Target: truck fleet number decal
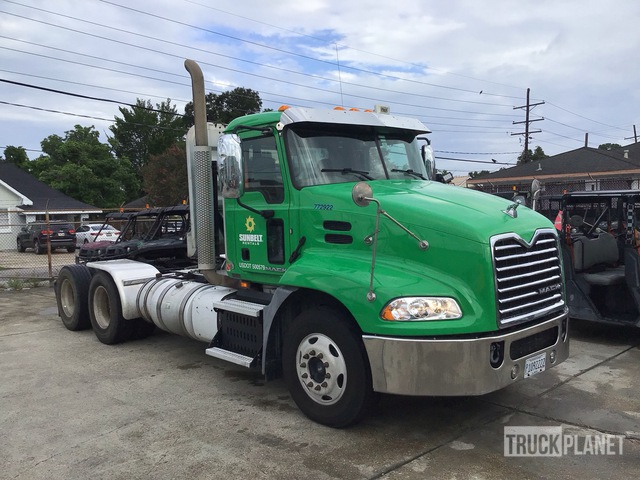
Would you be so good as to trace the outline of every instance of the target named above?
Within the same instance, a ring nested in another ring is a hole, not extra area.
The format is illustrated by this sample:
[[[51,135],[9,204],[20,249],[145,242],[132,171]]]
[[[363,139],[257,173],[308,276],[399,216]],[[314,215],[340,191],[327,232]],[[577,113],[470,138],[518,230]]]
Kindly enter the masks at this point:
[[[314,204],[314,209],[317,210],[333,210],[333,205],[331,204]]]

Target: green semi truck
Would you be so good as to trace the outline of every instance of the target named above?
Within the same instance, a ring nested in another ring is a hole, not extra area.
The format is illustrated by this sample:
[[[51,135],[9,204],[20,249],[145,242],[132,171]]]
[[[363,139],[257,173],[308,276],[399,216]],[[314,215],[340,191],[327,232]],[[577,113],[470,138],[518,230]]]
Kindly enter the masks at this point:
[[[92,262],[63,268],[56,285],[59,314],[69,330],[92,327],[99,340],[108,345],[147,334],[150,326],[205,342],[208,355],[263,372],[267,379],[283,377],[294,401],[309,418],[329,426],[344,427],[359,421],[381,393],[433,396],[482,395],[543,372],[565,360],[569,354],[568,320],[558,236],[552,224],[534,211],[501,198],[435,182],[429,154],[416,138],[430,131],[418,120],[374,112],[293,108],[238,117],[222,131],[205,121],[204,85],[200,68],[189,59],[185,64],[192,76],[196,124],[187,137],[191,228],[188,239],[189,255],[198,258],[198,268],[159,273],[153,266],[129,260]]]

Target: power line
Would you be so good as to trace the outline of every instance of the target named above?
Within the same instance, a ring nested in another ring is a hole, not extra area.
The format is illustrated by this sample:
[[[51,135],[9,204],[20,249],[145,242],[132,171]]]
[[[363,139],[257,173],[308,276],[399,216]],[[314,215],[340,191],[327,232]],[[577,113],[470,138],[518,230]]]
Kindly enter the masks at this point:
[[[564,108],[557,105],[551,102],[547,101],[547,104],[571,114],[589,121],[603,125],[609,127],[626,131],[626,129],[625,128],[604,123],[600,121],[594,120],[582,115],[576,113]]]
[[[434,152],[439,153],[453,154],[466,155],[518,155],[522,153],[523,152],[516,151],[518,152],[466,152],[450,151],[438,150],[434,150]]]
[[[36,152],[45,153],[41,150],[37,149],[33,149],[21,147],[14,147],[20,149],[21,149],[25,151]],[[0,146],[0,149],[6,149],[10,147],[11,146]]]
[[[3,49],[40,57],[52,59],[65,62],[113,72],[123,74],[179,85],[187,86],[189,85],[164,79],[103,67],[47,55],[6,47],[0,46]],[[187,76],[149,68],[118,61],[75,52],[46,45],[38,44],[11,38],[0,35],[0,38],[6,38],[13,41],[35,45],[43,48],[47,48],[55,50],[117,64],[145,70],[149,70],[189,80]],[[200,61],[201,64],[215,67],[260,78],[267,79],[324,92],[335,94],[334,91],[277,79],[256,74],[244,72],[234,69],[202,61]],[[389,102],[389,103],[416,108],[472,114],[512,117],[512,115],[495,113],[477,112],[419,105],[399,102]],[[116,41],[118,43],[123,43],[127,45],[182,59],[182,57],[122,42]],[[382,99],[352,94],[351,93],[350,97],[362,99],[376,102],[380,102]],[[335,105],[335,103],[304,99],[297,99],[299,100],[330,105]],[[268,94],[275,95],[274,93],[264,92]],[[106,39],[105,37],[99,37],[97,38]]]
[[[326,64],[336,67],[336,63],[329,61],[316,58],[306,55],[289,51],[261,43],[245,39],[224,33],[179,21],[141,10],[106,0],[98,0],[100,2],[148,16],[208,33],[230,39],[278,52]],[[477,91],[419,81],[395,76],[372,71],[351,66],[342,66],[353,71],[370,74],[375,76],[404,81],[412,83],[468,93],[477,94]]]
[[[6,83],[49,92],[80,98],[104,102],[113,103],[121,105],[126,105],[132,108],[137,108],[148,111],[158,113],[170,113],[165,110],[161,110],[127,103],[115,100],[73,93],[55,89],[33,85],[0,78],[0,82]],[[186,116],[175,112],[169,112],[178,117],[182,117]]]
[[[619,129],[623,129],[622,127],[618,127],[594,120],[582,115],[581,115],[559,106],[551,102],[546,102],[555,107],[589,121],[592,121],[613,128]],[[33,8],[37,10],[47,12],[51,14],[56,14],[55,12],[51,12],[43,9],[39,9],[25,4],[9,0],[4,1],[27,8]],[[122,5],[112,2],[103,2],[120,8],[129,8]],[[315,61],[324,62],[331,65],[334,62],[329,62],[315,58],[311,57],[306,57]],[[155,15],[151,15],[164,20],[172,22],[173,20],[168,18],[162,17]],[[115,29],[115,27],[108,26],[99,24],[94,22],[88,22],[97,25],[101,25],[105,28],[111,28]],[[379,75],[378,72],[373,72],[365,70],[361,70],[367,73],[373,74],[375,75]],[[261,44],[257,42],[252,42],[258,45],[263,46],[265,49],[270,47],[267,45]],[[117,29],[117,30],[129,33],[129,34],[136,35],[136,32],[128,32],[122,29]],[[300,55],[293,52],[284,50],[282,51],[292,55]],[[446,86],[431,84],[423,82],[427,85],[431,85],[444,88]],[[191,28],[200,28],[193,25],[186,24],[182,24]],[[235,37],[230,38],[235,38],[239,41],[245,41],[250,42],[250,41],[243,39]],[[130,9],[142,14],[147,14],[146,12],[142,12],[138,10],[131,9]],[[410,81],[412,80],[404,79],[401,77],[392,77],[402,80]],[[474,91],[464,89],[460,89],[461,91],[474,92]],[[408,62],[403,62],[410,65],[421,66],[417,64],[412,64]],[[63,15],[64,17],[73,19],[74,17]],[[216,32],[204,29],[214,34],[221,32]],[[155,39],[155,37],[147,36],[142,36],[148,38]],[[459,101],[456,99],[445,99],[451,101]],[[177,44],[174,42],[166,42],[172,44],[181,45],[183,44]],[[399,61],[400,60],[389,58],[391,57],[385,57],[395,61]],[[241,61],[246,61],[239,58],[235,58],[236,60]],[[262,66],[267,67],[271,67],[268,65],[262,64]],[[370,52],[365,52],[373,55],[377,55]],[[275,28],[281,28],[276,26],[270,25]],[[207,52],[210,54],[216,54],[213,52]],[[325,80],[335,81],[336,80],[330,79]],[[82,21],[87,21],[79,19],[75,20]],[[570,128],[577,128],[575,127],[567,126]],[[247,16],[243,18],[249,19]],[[156,39],[157,41],[161,41],[160,39]],[[189,48],[194,49],[190,45]],[[347,48],[353,48],[348,46],[347,46]],[[467,77],[472,79],[474,77]],[[28,19],[34,21],[36,20],[30,19]],[[240,73],[246,73],[245,71]],[[293,32],[298,34],[298,32]],[[359,69],[354,69],[357,71]],[[298,71],[294,73],[299,73]],[[434,98],[439,98],[438,96]],[[475,113],[480,113],[479,111]],[[200,6],[207,7],[202,5]],[[358,49],[352,49],[357,50]],[[487,93],[484,94],[487,95]]]
[[[110,119],[99,117],[81,114],[73,113],[52,109],[48,109],[40,107],[32,106],[10,102],[2,101],[0,99],[0,104],[8,105],[22,108],[26,108],[34,110],[60,114],[98,120],[111,122],[115,122],[115,119]]]
[[[91,119],[114,123],[118,120],[115,118],[111,119],[89,115],[45,108],[11,102],[1,101],[0,99],[0,104],[29,109],[51,113],[61,114],[69,116]],[[140,126],[156,129],[177,132],[182,132],[182,134],[186,134],[186,128],[173,128],[156,125],[150,125],[134,122],[127,121],[127,124],[131,125]]]
[[[40,75],[30,74],[22,72],[18,72],[10,70],[0,69],[0,72],[29,77],[75,85],[98,89],[107,90],[123,93],[132,94],[138,97],[145,97],[158,98],[164,100],[168,97],[163,96],[137,92],[126,90],[107,87],[68,80],[64,80]],[[190,100],[174,98],[174,100],[186,103]]]
[[[512,163],[492,161],[487,161],[467,159],[463,159],[447,157],[434,157],[437,159],[462,162],[475,163],[487,164],[498,165],[506,165],[513,166],[514,164]]]
[[[28,7],[39,11],[89,24],[156,41],[203,52],[207,54],[218,56],[263,67],[314,78],[320,80],[349,85],[397,94],[398,93],[424,98],[481,105],[490,106],[506,107],[508,105],[459,99],[454,99],[414,93],[400,92],[394,90],[338,80],[258,62],[251,61],[198,48],[139,33],[86,20],[34,7]],[[0,11],[9,15],[35,22],[104,40],[169,56],[182,59],[182,57],[157,50],[83,31],[66,27],[41,20],[34,19],[13,13]],[[312,88],[334,94],[334,91],[300,84],[293,82],[243,71],[220,65],[199,61],[199,63],[234,72],[265,79],[276,81],[306,88]],[[11,40],[30,44],[74,54],[102,60],[107,60],[103,57],[96,57],[50,46],[35,43],[4,36],[0,36]],[[143,68],[171,75],[176,75],[168,72],[133,65],[129,65],[136,68]],[[377,101],[381,99],[354,95],[347,95],[356,98],[361,98]],[[428,83],[397,77],[390,77],[396,80],[403,80],[409,82]],[[457,111],[463,113],[486,114],[485,112],[475,112]],[[416,107],[437,109],[434,107],[427,107],[419,105],[411,105]],[[5,1],[27,7],[28,6],[8,0]],[[369,72],[381,76],[390,76],[373,72]],[[511,115],[502,114],[506,117]]]
[[[428,122],[435,125],[439,125],[455,127],[460,127],[468,129],[473,129],[482,128],[474,125],[460,124],[432,123],[433,119]],[[129,72],[119,72],[128,75],[137,76],[141,78],[148,78],[159,81],[166,81],[168,80],[156,79],[150,76],[139,75]],[[438,133],[472,133],[467,130],[439,130]],[[290,98],[295,98],[300,101],[304,102],[308,102],[321,103],[329,105],[335,105],[331,102],[321,102],[314,100],[304,99],[293,97],[287,97]],[[480,115],[484,115],[486,112],[469,112],[461,110],[443,109],[442,110],[454,112],[465,113],[471,113]],[[417,95],[416,93],[415,97],[428,98],[433,98],[450,101],[460,101],[455,99],[447,99],[439,97],[431,97],[424,95]],[[307,75],[312,78],[322,79],[326,81],[330,81],[335,82],[336,80],[311,74]],[[414,108],[429,108],[422,105],[415,105],[407,103],[397,104]],[[474,121],[481,122],[499,122],[502,120],[496,119],[486,119],[474,119]],[[358,96],[354,95],[353,98],[359,98],[367,100],[373,100],[377,101],[381,99],[362,96]],[[140,35],[143,37],[157,41],[161,41],[162,40],[152,36]],[[168,44],[172,44],[178,46],[182,46],[187,47],[193,49],[193,47],[184,45],[174,42],[165,42]],[[576,127],[572,127],[571,125],[563,124],[560,122],[556,122],[566,127],[575,129],[580,131],[580,129]],[[438,118],[446,118],[450,119],[456,117],[449,117],[443,116],[441,117],[429,116],[425,118],[429,118],[431,119]],[[102,2],[108,4],[122,8],[127,8],[112,2]],[[165,75],[176,75],[169,72],[158,70],[157,71]],[[167,53],[159,51],[160,50],[149,49],[149,50],[166,55],[171,55]],[[379,91],[387,91],[395,93],[402,93],[395,90],[381,89]],[[135,35],[137,34],[134,32],[129,32],[123,29],[118,29],[116,30]],[[322,89],[316,89],[314,90],[324,91],[335,94],[336,92],[330,90]],[[88,22],[96,25],[100,25],[105,28],[116,28],[104,25],[98,24],[94,22]],[[475,133],[479,133],[494,134],[499,132],[493,132],[485,131],[483,132],[472,132]],[[258,62],[253,62],[253,63],[264,67],[269,68],[269,65],[261,64]],[[30,7],[26,5],[16,2],[12,2],[8,2],[25,7]],[[203,49],[196,49],[210,54],[215,55],[215,52],[209,52]],[[227,56],[229,58],[239,61],[246,61],[239,58]],[[94,68],[101,68],[94,65],[82,64],[89,67]],[[276,101],[264,98],[263,101],[276,103]],[[609,127],[616,128],[621,128],[619,127],[614,127],[601,122],[596,122]],[[60,28],[64,28],[54,24],[46,23],[45,24]],[[499,127],[484,127],[488,129],[493,128],[497,130],[502,129]],[[138,46],[129,44],[124,42],[125,45],[130,45],[137,48],[143,48]],[[66,50],[67,54],[68,53],[72,53],[78,55],[82,55],[77,53]],[[90,56],[97,59],[106,60],[102,57],[96,57]],[[105,40],[114,41],[114,40],[103,37],[97,37],[100,38],[104,38]],[[176,82],[169,82],[179,85],[187,85]],[[88,35],[88,33],[84,32],[76,31],[82,34]],[[315,88],[305,85],[299,85],[308,88]],[[172,20],[162,17],[158,17],[168,21]],[[249,73],[240,71],[243,74],[250,75]],[[329,62],[325,62],[331,65],[331,64],[335,65],[335,63]],[[130,65],[131,67],[141,68],[141,67]],[[289,70],[287,71],[295,73],[301,73]],[[186,79],[188,77],[178,76],[178,77]],[[588,118],[581,116],[583,118],[587,120],[592,120]],[[56,59],[59,61],[67,61],[62,59]],[[217,67],[221,67],[214,64],[209,64]],[[564,137],[567,138],[572,140],[575,140],[570,137]],[[271,80],[276,80],[281,83],[281,80],[273,79]],[[492,105],[501,106],[498,104],[490,104]],[[106,88],[97,86],[96,88]],[[64,17],[73,18],[65,15]],[[28,20],[36,21],[37,20],[29,19]],[[294,54],[294,52],[289,52],[290,54]],[[54,57],[47,57],[45,58],[56,58]],[[321,61],[317,59],[313,59],[316,61]],[[266,78],[271,79],[270,77],[261,77]],[[406,93],[406,95],[415,95]],[[193,28],[197,28],[198,27],[190,26]],[[548,102],[555,107],[557,106]],[[57,50],[65,51],[65,50],[59,49]],[[368,72],[374,74],[376,72]],[[370,88],[366,84],[365,87]],[[415,114],[411,114],[412,116],[416,116]],[[32,54],[29,52],[23,52],[26,53]],[[570,113],[575,114],[572,112],[566,111]],[[78,19],[78,21],[84,21],[79,19]],[[76,30],[71,29],[72,32]],[[399,76],[397,78],[402,80]],[[460,90],[465,91],[464,88]],[[553,144],[552,141],[548,143]],[[110,70],[113,71],[119,71],[117,70]],[[41,8],[36,10],[42,10]],[[51,14],[55,14],[52,11]],[[243,41],[240,38],[239,41]],[[351,85],[357,85],[356,83]],[[119,103],[118,101],[113,103]],[[394,104],[396,102],[390,102]],[[563,107],[557,107],[561,109]],[[466,117],[465,120],[469,120]],[[234,71],[239,71],[237,70],[231,70]],[[474,102],[476,103],[480,103],[480,102]],[[504,132],[507,134],[509,132]],[[286,69],[281,70],[285,71]],[[473,102],[469,102],[470,103],[475,103]],[[490,112],[489,115],[492,115]],[[119,63],[123,64],[122,62]],[[492,114],[497,115],[499,114]]]
[[[513,88],[520,89],[522,88],[497,82],[473,77],[435,68],[420,64],[406,61],[356,48],[339,42],[331,42],[334,44],[356,52],[365,53],[373,56],[424,69],[473,80],[484,83],[488,83]],[[267,26],[303,37],[310,38],[326,44],[326,39],[317,37],[293,30],[282,27],[241,15],[237,14],[214,7],[196,2],[192,0],[184,0],[185,2],[232,16]],[[486,95],[497,96],[505,98],[518,98],[520,97],[495,94],[491,93],[486,93]]]

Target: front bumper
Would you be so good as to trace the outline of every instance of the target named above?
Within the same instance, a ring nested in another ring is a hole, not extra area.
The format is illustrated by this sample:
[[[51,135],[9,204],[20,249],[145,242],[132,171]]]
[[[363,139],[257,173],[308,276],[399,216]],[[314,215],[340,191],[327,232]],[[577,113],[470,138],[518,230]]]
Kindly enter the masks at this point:
[[[383,393],[430,396],[480,395],[501,389],[523,378],[525,360],[533,355],[544,353],[546,358],[546,370],[560,363],[569,356],[568,319],[568,309],[543,323],[510,332],[488,337],[468,339],[426,339],[398,338],[363,335],[363,339],[369,358],[374,390]],[[504,357],[502,363],[495,368],[490,364],[491,346],[495,342],[504,342]],[[540,339],[546,339],[544,348],[537,348]],[[554,342],[549,336],[558,331]]]

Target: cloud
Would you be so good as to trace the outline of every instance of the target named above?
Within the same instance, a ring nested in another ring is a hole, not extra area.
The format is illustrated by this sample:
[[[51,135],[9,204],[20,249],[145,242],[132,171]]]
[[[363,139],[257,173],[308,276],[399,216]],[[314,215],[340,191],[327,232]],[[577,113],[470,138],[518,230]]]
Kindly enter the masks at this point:
[[[640,14],[638,2],[615,2],[615,7],[596,0],[541,1],[535,2],[453,0],[449,2],[406,0],[383,4],[376,0],[327,0],[266,2],[221,0],[214,5],[204,0],[141,0],[137,2],[63,0],[55,2],[17,0],[0,3],[0,78],[135,104],[136,98],[152,99],[153,104],[169,97],[180,109],[190,97],[189,78],[182,65],[184,58],[193,58],[201,64],[209,89],[217,92],[240,86],[259,90],[265,107],[276,108],[282,104],[324,107],[342,103],[357,107],[370,107],[376,103],[389,104],[393,113],[416,116],[431,127],[435,151],[460,152],[441,156],[514,162],[522,145],[514,134],[523,127],[512,123],[524,119],[523,111],[512,108],[524,104],[527,87],[535,101],[547,101],[532,112],[548,119],[534,124],[544,132],[534,135],[531,144],[550,154],[581,147],[587,131],[594,146],[605,142],[627,143],[637,120],[637,88],[640,72],[633,59],[640,34],[634,23]],[[18,107],[24,105],[89,116],[111,118],[119,112],[116,104],[86,101],[0,82],[0,146],[13,145],[38,150],[41,139],[72,129],[74,124],[95,125],[104,133],[110,122]],[[460,173],[485,165],[441,160],[440,167]]]

